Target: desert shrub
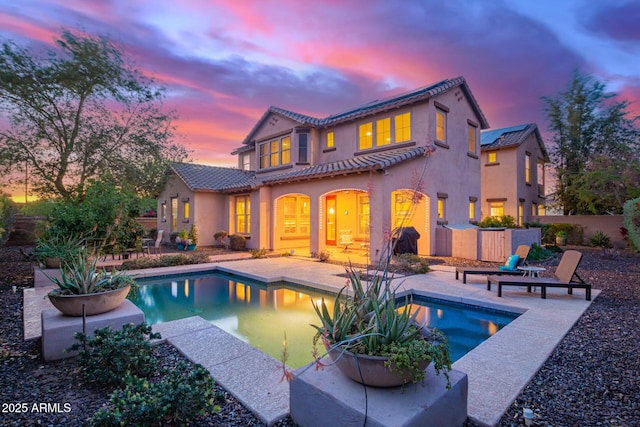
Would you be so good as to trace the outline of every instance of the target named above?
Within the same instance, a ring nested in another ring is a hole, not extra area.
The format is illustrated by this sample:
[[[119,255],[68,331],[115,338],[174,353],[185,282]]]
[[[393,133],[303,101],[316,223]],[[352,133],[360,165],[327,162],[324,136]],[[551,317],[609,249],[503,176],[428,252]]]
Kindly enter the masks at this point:
[[[317,258],[322,262],[326,262],[330,260],[331,254],[328,250],[323,250],[325,251],[316,252],[312,252],[311,255],[312,258]]]
[[[228,233],[224,230],[220,230],[214,234],[214,239],[217,241],[216,246],[224,248],[226,248],[226,244],[224,240],[228,235]]]
[[[157,258],[141,258],[133,260],[127,260],[122,263],[121,269],[126,270],[133,270],[151,268],[165,267],[198,264],[209,262],[209,258],[206,254],[198,253],[194,253],[192,254],[164,255]]]
[[[123,385],[129,375],[142,376],[150,376],[156,368],[156,360],[152,357],[153,349],[148,339],[161,339],[160,333],[152,333],[152,327],[143,323],[138,325],[126,324],[119,330],[115,330],[110,327],[95,330],[94,335],[90,337],[80,332],[74,335],[79,342],[74,344],[70,349],[75,350],[80,350],[79,359],[86,379],[91,382],[96,382],[104,384],[112,384]]]
[[[234,234],[229,236],[229,249],[233,250],[234,251],[241,251],[245,249],[246,245],[246,240],[244,236],[238,234]]]
[[[91,417],[91,426],[153,426],[197,424],[197,419],[209,413],[219,412],[220,408],[213,403],[215,395],[214,386],[215,382],[206,369],[197,363],[191,368],[181,361],[175,368],[167,371],[165,376],[160,382],[151,382],[143,378],[128,377],[126,388],[114,391],[110,398],[111,406],[107,408],[102,408]]]
[[[592,247],[608,248],[612,247],[611,241],[610,237],[600,230],[597,230],[589,240]]]
[[[265,258],[267,254],[267,249],[263,248],[261,249],[252,249],[249,251],[253,259],[254,258],[258,259],[261,258]]]
[[[477,225],[481,228],[499,228],[503,227],[508,228],[516,228],[515,218],[510,215],[506,215],[499,217],[486,217]]]
[[[554,253],[550,248],[541,246],[535,243],[532,243],[531,248],[529,254],[527,258],[530,261],[536,261],[549,259],[554,256]]]
[[[640,198],[636,198],[628,201],[624,204],[623,211],[623,216],[624,226],[627,230],[629,243],[632,250],[636,251],[640,251]]]
[[[429,271],[429,264],[427,259],[419,257],[418,255],[407,253],[395,256],[394,255],[394,260],[397,265],[401,268],[408,271],[418,274],[423,274]]]

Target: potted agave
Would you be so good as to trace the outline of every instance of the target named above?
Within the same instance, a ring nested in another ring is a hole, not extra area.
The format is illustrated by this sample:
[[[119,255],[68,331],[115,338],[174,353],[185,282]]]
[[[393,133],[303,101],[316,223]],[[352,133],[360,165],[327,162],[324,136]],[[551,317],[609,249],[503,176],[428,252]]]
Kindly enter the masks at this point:
[[[340,371],[353,380],[366,385],[377,387],[387,387],[402,386],[411,382],[417,383],[425,379],[425,370],[431,362],[437,374],[443,373],[447,379],[447,388],[451,387],[448,373],[451,368],[451,360],[447,340],[442,332],[416,323],[420,308],[414,309],[406,296],[402,307],[398,307],[395,289],[391,285],[391,280],[384,274],[375,274],[370,282],[364,285],[359,273],[352,266],[347,270],[351,294],[343,298],[347,287],[343,288],[336,297],[331,312],[323,298],[319,304],[311,301],[321,325],[312,325],[317,331],[313,344],[320,338],[328,354]]]
[[[109,273],[97,268],[97,259],[90,259],[86,252],[81,254],[60,268],[60,278],[52,276],[47,276],[58,288],[49,292],[48,296],[52,304],[65,315],[72,316],[94,315],[104,313],[116,309],[126,298],[132,286],[136,287],[136,282],[131,276],[121,272],[113,272]]]

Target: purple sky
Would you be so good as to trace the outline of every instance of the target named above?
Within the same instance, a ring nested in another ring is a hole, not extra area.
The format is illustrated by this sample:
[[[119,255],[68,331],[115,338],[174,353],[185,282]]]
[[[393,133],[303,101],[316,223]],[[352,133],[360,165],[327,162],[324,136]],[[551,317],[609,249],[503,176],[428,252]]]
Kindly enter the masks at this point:
[[[222,165],[236,165],[229,153],[238,146],[269,105],[321,117],[385,96],[461,75],[465,77],[493,129],[535,121],[544,133],[547,126],[540,96],[554,95],[565,86],[575,68],[591,73],[632,103],[632,113],[640,115],[640,2],[621,0],[596,1],[590,0],[405,0],[252,1],[200,0],[3,0],[0,4],[0,40],[13,39],[17,44],[52,43],[63,27],[108,36],[138,68],[155,77],[167,88],[166,108],[177,110],[179,141],[191,150],[195,162]]]

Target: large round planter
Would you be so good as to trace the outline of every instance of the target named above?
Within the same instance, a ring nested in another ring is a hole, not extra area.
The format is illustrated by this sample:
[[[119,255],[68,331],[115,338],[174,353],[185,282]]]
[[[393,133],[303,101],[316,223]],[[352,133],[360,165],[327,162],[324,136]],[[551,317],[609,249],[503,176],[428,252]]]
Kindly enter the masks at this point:
[[[83,305],[87,316],[95,315],[105,313],[113,310],[119,307],[126,298],[130,289],[130,284],[122,288],[97,293],[78,295],[61,295],[49,294],[49,299],[54,306],[65,315],[77,317],[83,315]]]
[[[189,244],[191,245],[187,245],[186,249],[190,251],[194,251],[196,248],[196,244]]]
[[[184,250],[185,250],[185,245],[180,243],[178,243],[176,244],[177,250],[181,251]]]
[[[339,349],[333,349],[328,351],[329,355],[341,372],[346,376],[354,381],[368,386],[377,387],[394,387],[399,386],[413,382],[414,376],[406,369],[399,371],[392,370],[390,367],[386,367],[385,362],[389,359],[386,357],[356,354]],[[428,366],[431,361],[424,361],[420,363],[420,369],[424,371]]]

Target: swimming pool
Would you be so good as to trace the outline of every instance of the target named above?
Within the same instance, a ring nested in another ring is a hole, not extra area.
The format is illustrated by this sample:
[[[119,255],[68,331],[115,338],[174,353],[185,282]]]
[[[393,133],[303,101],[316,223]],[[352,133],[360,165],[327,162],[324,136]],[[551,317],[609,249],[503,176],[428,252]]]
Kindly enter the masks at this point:
[[[156,324],[194,316],[199,316],[275,358],[280,359],[283,339],[286,334],[289,357],[287,363],[293,369],[312,362],[312,340],[315,330],[309,325],[319,323],[311,304],[312,299],[318,301],[324,296],[328,303],[333,301],[333,295],[285,282],[267,285],[250,279],[218,272],[210,272],[187,276],[139,279],[140,287],[133,301],[144,313],[147,324]],[[419,321],[427,321],[429,326],[441,329],[449,339],[453,361],[457,360],[513,320],[517,314],[487,310],[477,307],[414,296],[414,304],[423,306]]]

